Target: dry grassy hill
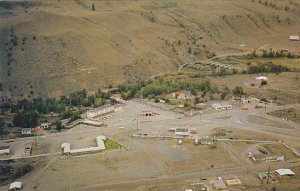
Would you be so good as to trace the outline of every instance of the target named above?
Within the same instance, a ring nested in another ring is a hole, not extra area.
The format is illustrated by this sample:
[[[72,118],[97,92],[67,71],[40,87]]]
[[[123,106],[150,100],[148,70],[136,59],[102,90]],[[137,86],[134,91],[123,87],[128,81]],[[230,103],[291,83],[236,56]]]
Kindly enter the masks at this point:
[[[144,79],[156,74],[176,71],[178,67],[182,64],[204,59],[215,54],[219,55],[225,53],[249,51],[259,47],[278,49],[288,48],[292,51],[299,51],[300,42],[289,42],[287,37],[291,34],[300,35],[300,3],[296,0],[271,0],[259,2],[259,0],[195,0],[96,0],[92,1],[74,0],[56,0],[46,1],[42,0],[20,1],[0,1],[0,50],[1,54],[0,67],[0,80],[3,92],[9,92],[13,98],[45,96],[49,97],[58,96],[81,88],[85,88],[90,91],[107,86],[114,86],[123,82]],[[95,3],[96,11],[91,11],[92,3]],[[92,68],[89,73],[88,68]]]

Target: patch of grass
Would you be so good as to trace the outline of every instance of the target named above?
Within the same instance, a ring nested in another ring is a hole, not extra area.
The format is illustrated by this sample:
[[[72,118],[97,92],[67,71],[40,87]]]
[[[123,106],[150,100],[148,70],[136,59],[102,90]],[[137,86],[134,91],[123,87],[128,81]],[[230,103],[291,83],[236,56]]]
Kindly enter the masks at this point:
[[[108,139],[104,142],[106,149],[107,150],[114,149],[118,149],[122,148],[122,145],[121,145],[115,141],[110,139]]]

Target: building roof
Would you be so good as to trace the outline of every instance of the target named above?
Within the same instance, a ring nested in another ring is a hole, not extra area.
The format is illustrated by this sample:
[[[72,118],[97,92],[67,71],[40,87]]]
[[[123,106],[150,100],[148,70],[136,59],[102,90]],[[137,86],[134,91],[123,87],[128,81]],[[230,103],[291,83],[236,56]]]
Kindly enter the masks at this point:
[[[268,80],[268,77],[264,76],[260,76],[255,78],[257,79],[255,80]]]
[[[176,130],[174,131],[179,132],[189,132],[189,129],[187,128],[176,128]]]
[[[217,189],[226,189],[227,188],[224,182],[220,177],[219,179],[215,180],[214,181],[214,187]]]
[[[32,129],[30,128],[22,128],[22,131],[32,131]]]
[[[299,36],[297,35],[290,35],[289,38],[291,40],[299,40]]]
[[[22,183],[23,182],[14,182],[10,184],[10,190],[13,189],[17,189],[15,188],[20,189],[21,189]]]
[[[292,170],[288,169],[278,169],[275,171],[279,174],[278,175],[282,176],[287,175],[295,175],[295,174]]]

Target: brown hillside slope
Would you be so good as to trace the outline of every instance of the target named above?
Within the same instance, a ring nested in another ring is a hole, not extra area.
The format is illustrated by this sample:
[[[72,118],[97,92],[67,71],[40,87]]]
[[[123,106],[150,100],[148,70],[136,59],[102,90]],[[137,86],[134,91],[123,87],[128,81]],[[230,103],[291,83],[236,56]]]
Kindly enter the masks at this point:
[[[248,51],[262,46],[275,49],[288,48],[292,51],[299,51],[300,42],[289,42],[287,37],[291,34],[300,35],[300,4],[296,0],[268,1],[268,4],[263,3],[242,0],[200,0],[164,0],[160,1],[152,0],[124,0],[120,1],[112,0],[85,1],[81,0],[62,0],[41,1],[33,0],[28,2],[18,1],[0,1],[0,50],[1,54],[0,67],[0,79],[3,91],[8,92],[14,98],[46,96],[51,97],[62,95],[81,88],[85,88],[90,91],[104,86],[115,85],[128,81],[148,78],[152,75],[169,72],[175,72],[180,65],[186,63],[204,59],[213,54]],[[95,3],[96,11],[91,11],[91,3]],[[92,68],[89,73],[88,68]]]

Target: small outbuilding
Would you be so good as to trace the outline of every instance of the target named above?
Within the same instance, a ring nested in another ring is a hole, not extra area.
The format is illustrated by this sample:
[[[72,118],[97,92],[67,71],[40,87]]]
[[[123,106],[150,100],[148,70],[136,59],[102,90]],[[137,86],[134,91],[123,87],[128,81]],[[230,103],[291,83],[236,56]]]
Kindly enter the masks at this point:
[[[49,128],[49,123],[42,123],[41,126],[41,128],[45,129]]]
[[[290,41],[299,41],[299,36],[297,35],[290,35],[289,38]]]
[[[19,190],[22,188],[22,182],[14,182],[10,184],[10,188],[9,189],[14,191]]]

